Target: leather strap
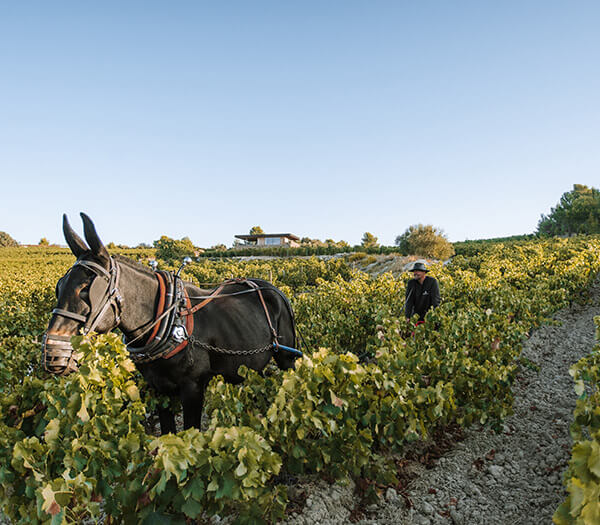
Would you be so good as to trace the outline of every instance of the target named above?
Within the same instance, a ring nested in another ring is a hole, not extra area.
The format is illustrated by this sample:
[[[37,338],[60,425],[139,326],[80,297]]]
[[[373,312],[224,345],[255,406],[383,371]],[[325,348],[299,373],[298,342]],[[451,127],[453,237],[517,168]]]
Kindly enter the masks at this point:
[[[112,274],[102,266],[92,261],[82,260],[77,260],[74,266],[78,265],[86,267],[93,271],[98,275],[102,274],[109,281]]]
[[[245,284],[256,291],[259,297],[264,310],[265,314],[274,342],[277,342],[278,336],[276,331],[271,321],[269,312],[262,293],[259,286],[251,280],[245,279],[231,279],[221,284],[208,298],[192,308],[189,307],[182,311],[182,315],[190,317],[196,312],[218,297],[220,293],[227,284]],[[188,333],[192,333],[188,331]]]
[[[166,287],[164,279],[160,273],[156,272],[155,275],[159,283],[159,299],[156,318],[158,319],[162,314],[164,310],[166,294]],[[154,327],[146,343],[146,345],[152,341],[156,335],[158,331],[160,323],[157,323]]]
[[[206,299],[192,308],[189,307],[181,312],[183,315],[190,316],[208,304],[222,291],[226,284],[230,284],[228,281],[222,284]],[[188,300],[189,302],[189,297]],[[191,303],[190,304],[191,307]]]
[[[189,340],[185,340],[173,350],[163,357],[164,359],[168,359],[172,357],[181,351],[187,346]],[[194,315],[188,315],[186,321],[186,329],[189,337],[191,337],[193,333],[194,327]],[[191,307],[191,302],[188,294],[184,284],[182,286],[187,308],[189,310]]]
[[[274,342],[277,342],[278,336],[276,331],[273,326],[271,321],[269,312],[267,307],[262,293],[260,289],[257,284],[252,281],[247,280],[247,284],[251,287],[254,288],[258,294],[264,310],[266,317]]]
[[[75,320],[80,321],[85,323],[87,321],[87,317],[67,310],[56,308],[54,308],[51,313],[57,315],[61,315],[59,316],[70,318]]]

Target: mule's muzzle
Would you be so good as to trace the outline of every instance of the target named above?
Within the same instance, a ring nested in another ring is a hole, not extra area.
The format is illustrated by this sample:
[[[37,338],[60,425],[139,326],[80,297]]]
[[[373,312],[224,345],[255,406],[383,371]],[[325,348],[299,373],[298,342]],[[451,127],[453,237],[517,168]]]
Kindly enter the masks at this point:
[[[45,333],[43,337],[42,344],[42,363],[45,370],[53,374],[62,376],[77,371],[79,367],[78,362],[80,355],[74,352],[71,342],[71,336],[65,336]]]

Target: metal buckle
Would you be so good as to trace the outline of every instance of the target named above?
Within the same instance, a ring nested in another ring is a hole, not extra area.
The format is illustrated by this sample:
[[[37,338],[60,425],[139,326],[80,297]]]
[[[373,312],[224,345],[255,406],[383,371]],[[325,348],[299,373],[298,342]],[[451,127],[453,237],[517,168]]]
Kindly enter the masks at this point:
[[[185,326],[181,325],[175,325],[172,330],[171,335],[171,336],[176,342],[180,343],[188,339],[188,334],[186,329]]]

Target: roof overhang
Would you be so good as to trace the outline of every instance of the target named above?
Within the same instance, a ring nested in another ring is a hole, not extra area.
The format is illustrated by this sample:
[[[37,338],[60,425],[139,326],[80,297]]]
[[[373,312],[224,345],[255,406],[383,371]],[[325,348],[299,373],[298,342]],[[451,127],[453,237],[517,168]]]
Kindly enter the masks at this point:
[[[255,241],[261,238],[288,238],[296,241],[301,239],[297,236],[290,233],[277,233],[275,234],[262,234],[248,235],[250,234],[244,235],[235,235],[235,238],[248,241]]]

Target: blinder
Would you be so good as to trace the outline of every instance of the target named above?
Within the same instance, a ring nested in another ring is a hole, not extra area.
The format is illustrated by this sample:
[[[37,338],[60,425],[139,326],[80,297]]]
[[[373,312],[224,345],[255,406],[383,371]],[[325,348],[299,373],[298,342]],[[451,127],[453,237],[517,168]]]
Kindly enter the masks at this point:
[[[109,281],[98,276],[92,282],[89,288],[89,298],[92,309],[92,315],[93,317],[94,310],[99,308],[98,306],[107,294],[110,283]]]
[[[94,330],[103,317],[105,313],[111,306],[114,310],[115,320],[115,326],[119,325],[122,300],[118,289],[119,273],[119,266],[110,258],[110,272],[100,265],[91,261],[78,260],[57,285],[58,293],[61,282],[75,266],[82,266],[96,274],[90,285],[88,294],[91,310],[87,316],[59,308],[52,309],[52,313],[84,323],[83,330],[84,335]],[[43,338],[42,347],[43,365],[46,370],[57,375],[65,375],[78,369],[78,356],[73,354],[73,349],[70,342],[71,336],[64,336],[46,333]]]

